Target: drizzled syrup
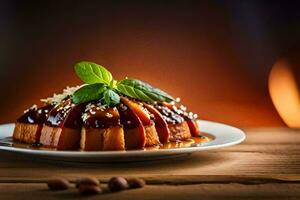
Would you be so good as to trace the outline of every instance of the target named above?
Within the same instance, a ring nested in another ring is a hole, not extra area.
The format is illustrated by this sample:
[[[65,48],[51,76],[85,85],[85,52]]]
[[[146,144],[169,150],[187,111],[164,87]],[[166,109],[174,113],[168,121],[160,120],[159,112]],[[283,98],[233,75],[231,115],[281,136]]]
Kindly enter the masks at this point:
[[[52,105],[46,105],[46,106],[39,108],[38,108],[35,106],[32,107],[25,111],[25,112],[17,121],[21,123],[38,124],[43,124],[46,120],[50,111],[54,106]]]

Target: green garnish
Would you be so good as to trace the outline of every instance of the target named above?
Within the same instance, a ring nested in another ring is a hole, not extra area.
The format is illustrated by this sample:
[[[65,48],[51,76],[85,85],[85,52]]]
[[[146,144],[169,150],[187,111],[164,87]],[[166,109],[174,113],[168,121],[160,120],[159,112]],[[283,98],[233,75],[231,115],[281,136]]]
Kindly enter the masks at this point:
[[[104,91],[106,91],[107,90],[106,85],[105,85],[101,83],[94,83],[96,84],[85,85],[74,92],[73,96],[72,97],[73,102],[76,104],[82,103],[90,101],[97,99],[101,99],[103,96]]]
[[[110,83],[113,79],[111,73],[106,69],[102,66],[95,63],[83,61],[76,64],[75,67],[76,74],[78,75],[81,80],[88,84],[98,83],[102,83],[107,85],[111,84]]]
[[[120,96],[115,91],[111,89],[106,89],[108,90],[104,91],[103,95],[105,104],[109,106],[113,106],[119,103],[120,101]]]
[[[75,104],[77,104],[99,99],[103,102],[104,105],[110,106],[114,106],[120,102],[120,94],[122,94],[139,100],[146,101],[151,103],[155,101],[162,101],[169,102],[174,100],[172,96],[163,91],[148,84],[139,80],[131,79],[126,78],[120,81],[114,80],[111,73],[106,69],[102,66],[91,62],[83,61],[75,65],[75,69],[76,73],[82,81],[83,81],[88,85],[85,85],[80,88],[73,94],[72,99]]]
[[[117,83],[117,88],[121,93],[130,97],[145,101],[151,102],[156,101],[162,101],[169,102],[173,100],[173,97],[161,90],[156,88],[154,88],[150,85],[139,80],[129,79],[125,79],[120,81]]]

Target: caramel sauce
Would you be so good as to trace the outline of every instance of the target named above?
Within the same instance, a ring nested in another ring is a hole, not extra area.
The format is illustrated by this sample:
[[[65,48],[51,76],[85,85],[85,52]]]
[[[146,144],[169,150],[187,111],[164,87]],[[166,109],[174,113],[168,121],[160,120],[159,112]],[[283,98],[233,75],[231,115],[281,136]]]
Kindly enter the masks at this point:
[[[142,123],[136,114],[126,105],[122,103],[117,106],[120,116],[120,121],[123,126],[124,129],[129,129],[138,127],[143,124],[140,123]]]
[[[205,133],[201,133],[201,136],[197,137],[193,137],[188,140],[184,141],[174,142],[170,142],[160,145],[150,147],[146,147],[143,149],[147,151],[150,150],[155,150],[166,149],[170,149],[183,148],[200,146],[204,143],[209,142],[215,139],[216,138],[212,135]]]
[[[92,108],[84,113],[85,116],[86,114],[86,117],[84,121],[84,127],[87,128],[107,128],[112,127],[121,126],[120,121],[120,117],[118,112],[116,108],[109,108],[101,109],[94,104],[91,104],[96,106]]]
[[[201,133],[201,136],[197,137],[193,137],[190,139],[186,141],[176,142],[171,142],[160,145],[150,147],[146,147],[142,150],[147,151],[151,151],[163,149],[172,149],[183,148],[200,146],[205,143],[214,140],[215,138],[214,136],[206,133]],[[38,144],[34,144],[34,145],[22,143],[17,141],[13,141],[12,137],[8,137],[6,138],[0,139],[0,146],[8,146],[12,147],[29,149],[36,150],[51,150],[56,151],[56,149],[52,148],[44,147]],[[131,150],[126,150],[129,151]]]
[[[43,124],[46,120],[48,116],[48,112],[49,114],[50,110],[52,110],[54,106],[52,105],[47,105],[40,108],[34,107],[30,108],[26,111],[25,112],[17,121],[21,123],[38,124]]]
[[[85,104],[81,104],[77,105],[73,104],[71,99],[65,99],[58,104],[50,111],[47,119],[45,122],[46,125],[54,127],[66,127],[76,129],[80,129],[82,126],[81,114],[85,108]]]
[[[167,123],[171,123],[176,124],[181,123],[185,120],[184,119],[181,115],[178,114],[168,107],[164,105],[156,104],[154,106],[155,110],[156,109],[160,112],[163,117],[163,118]]]

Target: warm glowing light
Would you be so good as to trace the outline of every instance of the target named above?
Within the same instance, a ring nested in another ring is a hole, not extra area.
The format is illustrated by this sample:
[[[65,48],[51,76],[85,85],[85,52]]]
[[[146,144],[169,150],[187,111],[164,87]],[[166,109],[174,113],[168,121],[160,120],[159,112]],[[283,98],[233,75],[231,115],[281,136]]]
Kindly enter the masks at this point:
[[[299,89],[297,85],[296,79],[291,68],[290,64],[285,60],[281,60],[275,64],[272,69],[269,78],[269,90],[272,101],[282,119],[289,127],[296,128],[300,128],[300,98]]]

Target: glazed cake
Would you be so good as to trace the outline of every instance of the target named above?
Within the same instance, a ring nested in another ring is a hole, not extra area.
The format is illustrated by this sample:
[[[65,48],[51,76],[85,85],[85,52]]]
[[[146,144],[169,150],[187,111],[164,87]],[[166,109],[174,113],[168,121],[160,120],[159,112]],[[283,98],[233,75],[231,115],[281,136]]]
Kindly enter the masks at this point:
[[[39,108],[34,106],[25,111],[23,115],[17,120],[12,138],[16,141],[29,144],[37,144],[57,150],[80,150],[89,151],[144,149],[144,147],[159,145],[171,142],[181,142],[200,135],[198,124],[196,123],[197,115],[186,111],[186,107],[182,105],[177,107],[179,100],[175,101],[170,95],[141,81],[127,78],[118,82],[112,79],[111,74],[103,67],[94,63],[86,62],[80,62],[75,67],[76,73],[86,84],[78,87],[68,88],[61,94],[43,100],[44,105]]]

